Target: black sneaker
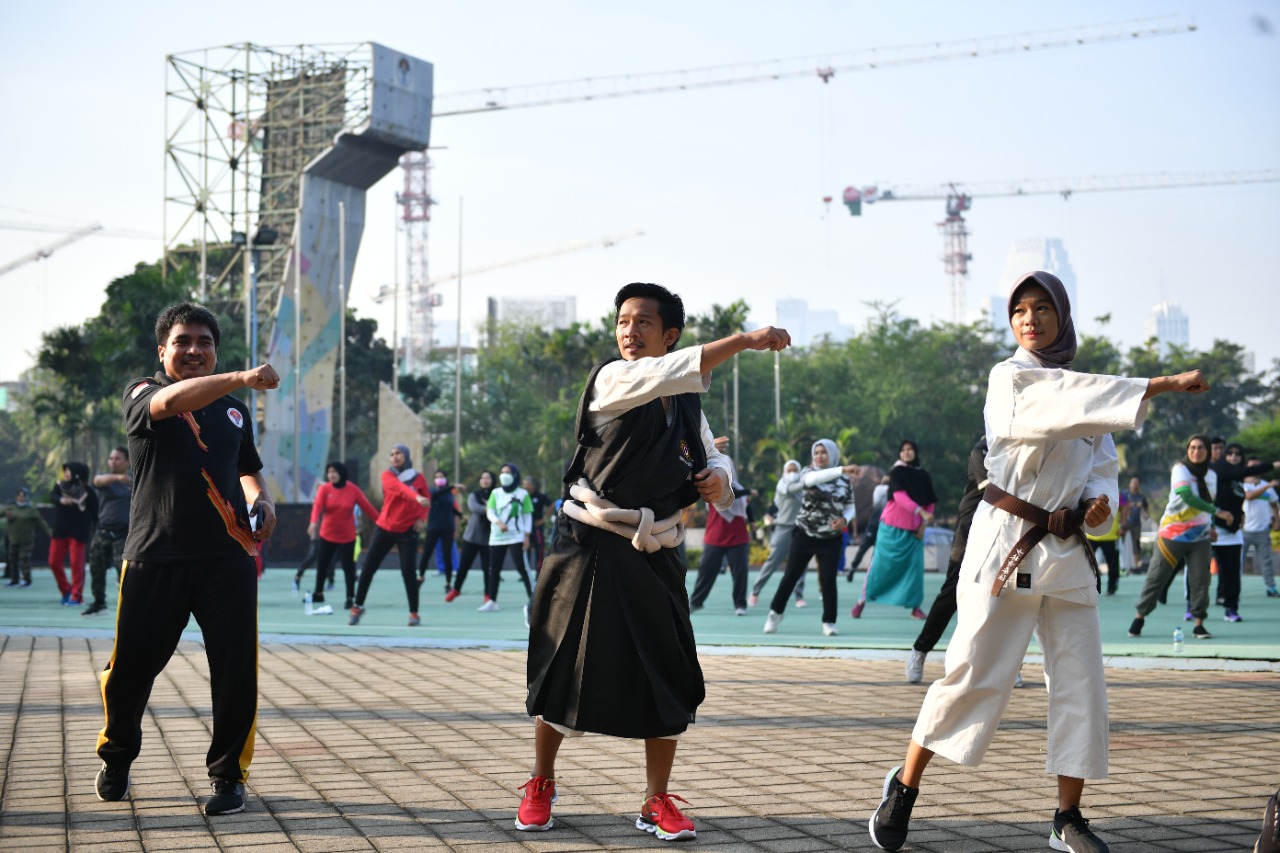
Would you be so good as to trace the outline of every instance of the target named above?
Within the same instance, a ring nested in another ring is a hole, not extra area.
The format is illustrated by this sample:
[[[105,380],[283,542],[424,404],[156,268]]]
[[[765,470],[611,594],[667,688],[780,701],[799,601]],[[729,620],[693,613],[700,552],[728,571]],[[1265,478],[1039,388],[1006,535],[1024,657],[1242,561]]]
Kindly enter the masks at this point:
[[[1268,802],[1264,814],[1262,831],[1254,847],[1254,853],[1280,853],[1280,789],[1268,799]]]
[[[898,766],[889,771],[886,776],[882,792],[882,801],[869,822],[869,829],[872,841],[880,849],[894,851],[899,850],[906,841],[912,809],[920,789],[905,786],[898,780],[898,775],[902,768]]]
[[[1197,639],[1207,640],[1212,638],[1211,633],[1202,625],[1196,625],[1193,630],[1193,636]]]
[[[105,611],[106,607],[105,603],[101,601],[95,601],[82,612],[81,616],[91,616],[96,615]]]
[[[1082,816],[1077,806],[1063,812],[1056,810],[1049,842],[1050,847],[1054,850],[1072,853],[1109,853],[1109,847],[1089,829],[1089,821]]]
[[[104,763],[96,775],[95,786],[98,798],[103,801],[119,801],[124,799],[128,794],[130,783],[129,767],[113,768]]]
[[[215,778],[212,782],[213,794],[205,806],[205,814],[209,816],[217,816],[237,813],[243,811],[245,804],[245,794],[244,785],[237,781]]]
[[[1144,617],[1138,616],[1132,621],[1127,634],[1132,637],[1137,637],[1141,635],[1141,632],[1145,622]]]

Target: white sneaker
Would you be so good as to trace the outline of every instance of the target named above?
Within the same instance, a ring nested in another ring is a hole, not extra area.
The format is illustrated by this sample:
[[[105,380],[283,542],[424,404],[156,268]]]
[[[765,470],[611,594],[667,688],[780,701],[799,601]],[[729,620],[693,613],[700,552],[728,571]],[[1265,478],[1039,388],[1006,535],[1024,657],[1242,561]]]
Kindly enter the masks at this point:
[[[807,607],[807,602],[803,598],[799,598],[795,600],[795,608],[802,608]]]
[[[1015,676],[1014,688],[1024,688],[1025,684],[1021,675],[1019,671]]]
[[[914,684],[922,682],[923,669],[926,653],[918,651],[913,649],[906,664],[905,675],[907,682]]]
[[[757,607],[759,599],[758,595],[752,594],[749,598],[748,602],[748,606],[752,608]]]
[[[500,610],[499,604],[495,600],[491,600],[485,601],[482,605],[477,608],[477,612],[492,612]]]
[[[743,616],[747,615],[747,608],[736,608],[735,613],[736,616]]]
[[[314,608],[311,612],[311,615],[332,615],[334,611],[331,605],[326,603]]]
[[[778,613],[771,610],[768,615],[763,630],[765,634],[772,634],[776,632],[778,625],[782,622],[784,614]]]
[[[824,636],[834,636],[838,634],[837,626],[833,623],[823,623],[822,628],[822,632]]]

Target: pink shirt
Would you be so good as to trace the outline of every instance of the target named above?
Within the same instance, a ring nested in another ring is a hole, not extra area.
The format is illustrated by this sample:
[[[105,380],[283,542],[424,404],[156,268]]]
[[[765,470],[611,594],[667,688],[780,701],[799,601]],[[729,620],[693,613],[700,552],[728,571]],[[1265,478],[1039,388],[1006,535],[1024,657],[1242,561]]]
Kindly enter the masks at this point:
[[[922,518],[915,513],[920,506],[910,498],[905,490],[899,490],[891,494],[881,516],[881,522],[896,528],[913,532],[917,530],[923,522]],[[934,503],[923,508],[931,514],[934,509]]]

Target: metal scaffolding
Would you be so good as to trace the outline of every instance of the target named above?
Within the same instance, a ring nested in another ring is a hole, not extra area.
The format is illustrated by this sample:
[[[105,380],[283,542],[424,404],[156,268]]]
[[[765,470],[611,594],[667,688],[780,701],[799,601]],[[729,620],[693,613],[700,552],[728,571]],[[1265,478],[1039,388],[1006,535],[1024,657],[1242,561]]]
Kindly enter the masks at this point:
[[[329,147],[340,130],[361,126],[369,119],[372,83],[370,43],[273,47],[245,43],[172,54],[166,57],[164,212],[164,274],[189,263],[199,271],[200,296],[244,323],[252,352],[258,326],[254,318],[268,317],[278,301],[295,228],[300,180],[305,165]],[[244,310],[254,302],[252,256],[257,256],[256,312]]]

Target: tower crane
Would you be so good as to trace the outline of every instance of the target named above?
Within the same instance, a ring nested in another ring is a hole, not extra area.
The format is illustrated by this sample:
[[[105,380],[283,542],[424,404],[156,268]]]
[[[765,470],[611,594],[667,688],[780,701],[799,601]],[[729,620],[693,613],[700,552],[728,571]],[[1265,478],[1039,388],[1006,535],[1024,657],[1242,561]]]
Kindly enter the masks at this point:
[[[95,232],[102,230],[103,226],[97,222],[74,231],[56,241],[34,251],[0,267],[0,277],[28,263],[50,257],[54,252]]]
[[[800,78],[817,78],[827,85],[839,74],[940,62],[981,58],[1126,41],[1142,38],[1195,32],[1195,21],[1181,16],[1160,17],[1004,35],[879,48],[670,71],[595,77],[516,86],[483,88],[434,95],[432,119],[471,114]],[[406,260],[413,349],[424,352],[430,345],[434,296],[426,270],[427,227],[430,219],[429,160],[425,151],[403,156],[404,190],[398,197],[408,247]]]
[[[626,239],[638,236],[643,236],[645,232],[641,228],[600,238],[582,240],[569,243],[540,252],[483,264],[460,271],[455,271],[444,275],[432,277],[429,282],[433,286],[466,277],[498,269],[527,263],[555,256],[597,247],[609,248]]]
[[[1014,180],[880,188],[875,186],[861,187],[851,186],[844,189],[843,200],[851,215],[860,217],[863,204],[890,201],[941,200],[945,202],[945,217],[937,226],[944,239],[943,264],[948,277],[952,321],[961,322],[966,302],[965,286],[969,274],[968,263],[972,258],[967,245],[969,233],[964,215],[972,206],[973,199],[1041,195],[1059,195],[1065,200],[1078,193],[1148,190],[1276,182],[1280,181],[1280,168],[1224,172],[1154,173],[1128,175]]]
[[[1177,15],[1129,21],[1025,33],[889,47],[671,71],[596,77],[519,86],[486,88],[436,95],[433,102],[433,118],[612,98],[815,76],[827,84],[840,72],[853,72],[954,60],[971,59],[1049,49],[1056,49],[1196,31],[1195,22]]]

